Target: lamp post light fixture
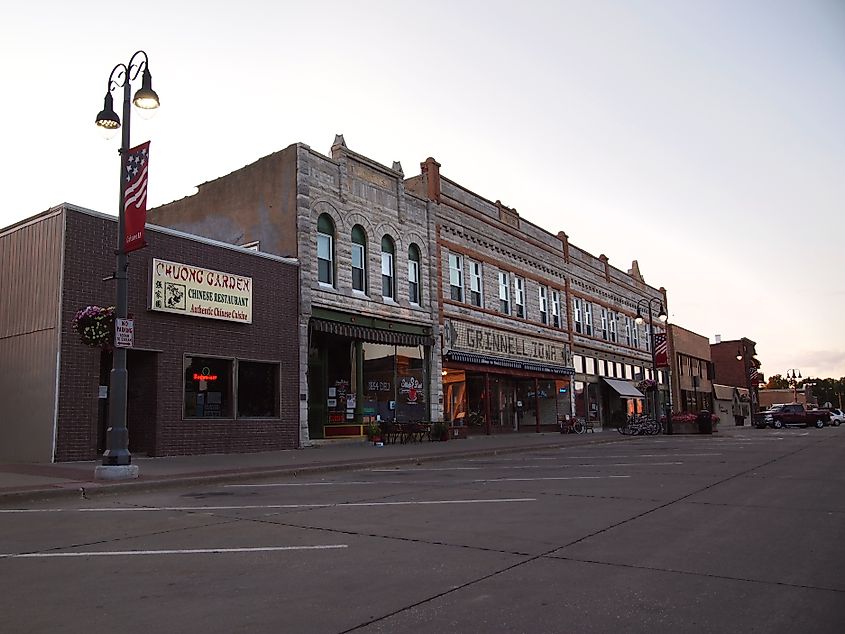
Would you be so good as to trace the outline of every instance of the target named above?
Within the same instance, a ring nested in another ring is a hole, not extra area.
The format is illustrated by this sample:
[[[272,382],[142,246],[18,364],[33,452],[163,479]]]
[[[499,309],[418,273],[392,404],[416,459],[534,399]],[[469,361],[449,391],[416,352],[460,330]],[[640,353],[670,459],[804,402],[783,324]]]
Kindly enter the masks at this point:
[[[151,116],[160,105],[159,97],[152,88],[147,53],[138,50],[130,59],[129,63],[116,65],[109,76],[103,110],[96,116],[95,123],[107,139],[113,137],[122,125],[122,137],[120,151],[120,190],[118,212],[118,225],[115,278],[116,286],[115,317],[121,319],[128,318],[128,260],[125,244],[125,221],[126,165],[130,141],[131,102],[135,104],[141,113]],[[128,381],[126,348],[114,347],[113,352],[113,364],[110,376],[109,401],[109,426],[106,433],[106,449],[102,457],[102,465],[95,469],[95,478],[113,480],[134,478],[138,476],[138,467],[131,464],[127,424],[127,395]],[[112,90],[123,88],[123,108],[122,119],[114,112]],[[131,82],[137,79],[142,74],[142,84],[131,101]]]
[[[797,402],[797,384],[802,378],[800,370],[794,369],[788,369],[786,376],[789,385],[793,390],[793,402]]]
[[[653,315],[652,307],[656,302],[659,307],[658,316],[659,321],[663,323],[667,322],[668,316],[664,309],[662,301],[657,298],[648,299],[644,298],[638,301],[637,306],[637,313],[635,321],[638,325],[642,325],[645,321],[642,311],[644,307],[648,312],[650,347],[652,360],[653,379],[657,385],[658,374],[656,364],[656,354],[654,338]],[[659,420],[659,395],[658,388],[655,387],[653,399],[653,412],[655,420]],[[671,412],[667,412],[667,433],[671,435]]]

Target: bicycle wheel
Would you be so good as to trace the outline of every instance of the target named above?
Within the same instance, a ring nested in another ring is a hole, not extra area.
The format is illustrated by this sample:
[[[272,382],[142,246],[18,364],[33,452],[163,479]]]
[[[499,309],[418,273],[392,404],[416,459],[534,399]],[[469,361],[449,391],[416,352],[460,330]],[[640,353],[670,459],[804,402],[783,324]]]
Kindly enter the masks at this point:
[[[578,434],[581,434],[585,432],[586,428],[586,427],[585,423],[579,420],[577,420],[573,425],[573,431]]]

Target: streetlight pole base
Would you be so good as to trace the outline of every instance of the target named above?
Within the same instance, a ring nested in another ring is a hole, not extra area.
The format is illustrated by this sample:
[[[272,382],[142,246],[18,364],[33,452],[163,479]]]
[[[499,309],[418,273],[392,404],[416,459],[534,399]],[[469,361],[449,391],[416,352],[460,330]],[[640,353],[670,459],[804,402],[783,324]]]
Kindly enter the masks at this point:
[[[136,479],[139,477],[139,469],[138,465],[99,465],[95,467],[95,480],[114,481],[118,481]]]

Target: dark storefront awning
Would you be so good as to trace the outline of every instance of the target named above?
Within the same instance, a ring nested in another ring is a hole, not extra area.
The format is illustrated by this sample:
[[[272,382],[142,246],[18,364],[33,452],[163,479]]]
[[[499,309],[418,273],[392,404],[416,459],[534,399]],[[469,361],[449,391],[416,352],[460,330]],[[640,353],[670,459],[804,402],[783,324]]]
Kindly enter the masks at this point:
[[[645,398],[645,395],[641,392],[633,385],[627,381],[604,378],[603,380],[622,397],[631,398]]]
[[[501,357],[496,357],[456,351],[448,351],[444,356],[447,360],[461,363],[514,369],[568,376],[576,374],[574,368],[561,366],[557,366],[531,361],[523,361]]]
[[[355,324],[312,318],[311,322],[312,328],[316,331],[342,336],[365,342],[391,345],[408,346],[430,346],[434,343],[432,337],[411,333],[392,331]]]

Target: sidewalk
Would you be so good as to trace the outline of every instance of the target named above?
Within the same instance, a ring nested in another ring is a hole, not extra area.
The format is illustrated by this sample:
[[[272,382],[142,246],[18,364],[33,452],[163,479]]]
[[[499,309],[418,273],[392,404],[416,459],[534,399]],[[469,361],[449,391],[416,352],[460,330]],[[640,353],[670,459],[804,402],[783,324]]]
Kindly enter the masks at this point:
[[[258,453],[163,457],[158,458],[134,457],[132,463],[139,466],[140,477],[136,480],[117,482],[98,482],[93,479],[98,461],[64,463],[32,463],[0,464],[0,504],[28,500],[79,496],[82,487],[87,497],[98,494],[138,491],[169,486],[185,486],[235,481],[241,479],[307,474],[381,466],[394,466],[423,461],[434,461],[526,451],[563,446],[575,446],[626,440],[630,439],[608,431],[593,434],[523,433],[471,437],[440,442],[424,442],[378,446],[368,442],[317,442],[314,446],[302,449]]]

